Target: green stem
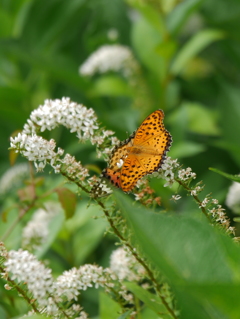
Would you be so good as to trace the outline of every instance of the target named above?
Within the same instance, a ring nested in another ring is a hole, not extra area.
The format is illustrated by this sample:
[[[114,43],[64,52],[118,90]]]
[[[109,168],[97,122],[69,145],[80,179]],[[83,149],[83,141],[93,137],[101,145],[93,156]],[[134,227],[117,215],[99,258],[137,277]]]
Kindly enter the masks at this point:
[[[29,204],[26,208],[19,212],[19,215],[17,217],[10,226],[0,239],[0,241],[2,241],[4,242],[8,236],[12,233],[13,230],[19,222],[31,208],[33,208],[36,202],[37,198],[34,198],[31,204]]]
[[[205,216],[206,216],[210,223],[211,221],[212,223],[211,219],[206,210],[205,207],[202,206],[202,203],[200,199],[195,195],[191,195],[199,205],[199,208],[201,208],[201,210]],[[176,178],[175,177],[175,181],[178,183],[185,189],[190,193],[192,189],[189,187],[184,183],[180,180]]]
[[[144,268],[147,272],[148,276],[153,283],[156,293],[158,294],[166,308],[172,316],[175,319],[177,319],[176,314],[175,316],[174,312],[169,306],[161,292],[161,288],[159,284],[153,274],[151,270],[145,262],[140,258],[135,250],[131,245],[122,235],[114,224],[113,220],[110,215],[108,211],[100,200],[96,200],[97,202],[101,207],[104,213],[108,220],[108,221],[116,236],[123,242],[126,247],[128,247],[132,254],[136,259]]]
[[[117,237],[128,247],[132,254],[145,269],[151,281],[152,281],[155,288],[156,293],[158,294],[166,308],[172,316],[175,319],[177,319],[176,314],[175,316],[174,312],[169,306],[161,292],[161,288],[150,269],[146,264],[138,255],[135,250],[131,245],[122,235],[119,230],[115,226],[113,220],[110,215],[108,211],[105,207],[101,200],[95,199],[98,204],[102,209],[112,229]],[[75,183],[84,191],[89,194],[90,192],[87,188],[83,186],[80,182],[73,177],[69,176],[68,175],[65,171],[61,171],[61,172],[66,178]]]
[[[23,297],[31,306],[36,313],[40,313],[36,306],[35,301],[34,301],[27,296],[26,292],[17,285],[12,279],[8,277],[6,280],[10,283],[12,287],[13,287],[18,291],[19,295],[23,296]],[[0,269],[1,273],[5,273],[5,271],[1,266]]]

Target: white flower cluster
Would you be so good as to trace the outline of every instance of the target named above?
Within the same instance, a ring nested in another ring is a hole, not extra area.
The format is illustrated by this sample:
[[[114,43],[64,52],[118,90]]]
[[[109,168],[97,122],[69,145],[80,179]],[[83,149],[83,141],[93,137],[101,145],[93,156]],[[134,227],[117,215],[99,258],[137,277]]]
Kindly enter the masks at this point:
[[[164,187],[171,186],[174,182],[174,170],[179,167],[179,162],[178,164],[177,159],[174,160],[170,157],[166,157],[166,158],[159,171],[159,172],[151,174],[154,176],[157,175],[167,181],[168,182],[164,184]]]
[[[63,164],[66,164],[66,170],[68,174],[68,176],[73,178],[74,180],[78,180],[82,181],[86,178],[85,177],[89,176],[89,172],[88,169],[84,168],[81,163],[82,162],[77,162],[74,156],[69,155],[71,154],[66,154],[63,160],[62,161]]]
[[[22,234],[22,248],[27,249],[31,251],[39,249],[42,245],[47,239],[49,234],[49,224],[52,219],[59,211],[61,209],[59,204],[52,202],[47,202],[44,204],[45,208],[40,208],[35,211],[31,219],[24,228]]]
[[[13,187],[16,185],[20,184],[20,183],[25,177],[29,176],[29,167],[27,163],[20,163],[22,164],[17,164],[6,171],[2,176],[0,180],[0,195],[2,195],[6,193]]]
[[[71,130],[69,132],[76,132],[79,139],[86,139],[93,135],[94,135],[94,130],[98,129],[97,118],[93,109],[89,109],[82,105],[71,101],[70,98],[61,98],[63,99],[49,100],[45,101],[44,105],[40,105],[37,109],[32,112],[28,121],[24,126],[23,133],[27,134],[31,134],[36,133],[36,127],[40,127],[40,131],[51,130],[58,126],[58,125],[62,125]]]
[[[110,257],[110,268],[117,277],[122,281],[122,280],[137,281],[144,277],[145,273],[145,271],[143,267],[137,261],[132,254],[129,253],[125,247],[121,247],[112,252],[112,253]]]
[[[97,73],[105,73],[109,71],[117,71],[115,72],[122,71],[123,75],[127,77],[131,75],[137,66],[138,65],[131,51],[128,47],[116,44],[114,45],[105,45],[100,47],[100,48],[90,55],[88,59],[81,65],[79,69],[79,73],[83,76],[91,76]]]
[[[203,187],[199,186],[197,186],[193,188],[190,193],[191,193],[191,196],[197,196],[203,189]]]
[[[185,181],[191,179],[195,179],[196,177],[196,173],[192,172],[192,170],[189,166],[188,168],[179,170],[178,175],[179,179],[182,179],[180,180]]]
[[[92,188],[91,193],[92,193],[92,197],[103,197],[112,193],[112,192],[111,188],[109,188],[105,180],[102,180],[102,179],[95,176],[92,177],[88,179],[88,183],[91,187]]]
[[[38,261],[36,257],[28,252],[20,249],[21,250],[15,251],[13,250],[9,251],[7,260],[5,262],[5,271],[8,273],[12,280],[16,280],[18,283],[23,282],[27,284],[28,289],[32,294],[34,299],[36,298],[40,306],[46,306],[47,302],[48,294],[52,293],[53,280],[51,272],[51,269],[46,268],[42,263]]]
[[[57,153],[54,151],[56,144],[54,140],[52,139],[48,141],[39,136],[35,134],[31,136],[24,133],[19,133],[16,137],[12,138],[11,136],[11,148],[15,150],[15,152],[19,152],[30,161],[34,161],[34,163],[38,171],[41,171],[45,166],[48,160],[57,173],[58,171],[58,166],[57,161],[59,157],[63,154],[63,150],[59,148]]]
[[[226,231],[228,233],[235,234],[235,228],[231,226],[230,227],[230,222],[226,214],[225,209],[220,205],[216,205],[218,206],[211,208],[213,209],[208,209],[208,213],[214,218],[216,222],[220,224]],[[211,201],[214,203],[215,200]]]
[[[111,276],[111,280],[115,279],[114,275],[110,273],[108,269],[104,269],[96,265],[86,264],[77,269],[78,268],[73,268],[69,271],[65,271],[62,275],[58,277],[55,283],[55,288],[57,296],[61,297],[65,297],[69,301],[73,300],[77,300],[77,296],[79,295],[81,290],[85,290],[90,287],[98,288],[99,286],[104,287],[111,287],[113,283],[108,282],[106,274],[107,272]]]
[[[231,186],[229,188],[228,193],[226,199],[226,204],[234,213],[239,214],[240,212],[240,183],[236,182],[233,182]]]
[[[114,132],[107,130],[99,129],[96,116],[92,108],[88,109],[84,106],[71,101],[69,98],[63,98],[60,100],[46,100],[45,103],[31,113],[30,118],[24,126],[22,133],[20,133],[15,137],[11,137],[11,147],[15,152],[19,152],[30,161],[33,161],[37,171],[42,171],[48,162],[54,169],[55,173],[60,173],[63,164],[69,165],[69,172],[79,179],[83,180],[88,174],[88,170],[82,167],[81,163],[78,163],[75,159],[68,154],[63,159],[61,158],[64,152],[61,148],[58,148],[57,152],[55,151],[56,144],[53,139],[48,141],[37,135],[37,131],[53,130],[57,125],[62,125],[71,130],[69,132],[76,132],[79,139],[84,140],[90,139],[91,143],[97,145],[97,152],[99,157],[103,155],[106,160],[112,148],[119,141],[113,136]],[[66,165],[64,165],[64,169],[66,170]]]
[[[0,256],[5,258],[4,266],[6,266],[2,275],[5,279],[9,278],[19,283],[24,283],[35,300],[38,311],[47,315],[53,315],[55,319],[61,317],[63,308],[61,304],[72,305],[63,311],[70,317],[81,319],[86,319],[87,315],[82,309],[79,304],[74,304],[82,290],[86,290],[90,287],[98,288],[103,287],[107,293],[113,289],[117,292],[128,302],[132,302],[133,296],[127,290],[121,282],[124,280],[139,280],[145,277],[145,270],[125,249],[121,248],[117,249],[111,256],[111,268],[105,268],[95,265],[87,264],[77,268],[73,268],[67,271],[54,280],[51,273],[51,269],[47,268],[33,255],[27,251],[21,250],[7,252],[3,244],[0,243]],[[6,289],[12,289],[7,283]]]

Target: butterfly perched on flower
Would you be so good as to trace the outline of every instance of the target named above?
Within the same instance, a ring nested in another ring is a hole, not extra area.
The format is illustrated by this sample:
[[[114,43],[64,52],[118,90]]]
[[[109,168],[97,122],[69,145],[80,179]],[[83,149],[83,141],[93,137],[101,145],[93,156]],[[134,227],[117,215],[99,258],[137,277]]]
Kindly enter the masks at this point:
[[[166,154],[170,147],[172,140],[170,133],[165,128],[163,123],[164,113],[162,110],[156,110],[147,117],[136,131],[126,140],[122,142],[113,149],[108,167],[102,171],[102,175],[110,180],[116,187],[121,188],[124,192],[128,192],[132,190],[140,178],[159,170],[164,161]]]

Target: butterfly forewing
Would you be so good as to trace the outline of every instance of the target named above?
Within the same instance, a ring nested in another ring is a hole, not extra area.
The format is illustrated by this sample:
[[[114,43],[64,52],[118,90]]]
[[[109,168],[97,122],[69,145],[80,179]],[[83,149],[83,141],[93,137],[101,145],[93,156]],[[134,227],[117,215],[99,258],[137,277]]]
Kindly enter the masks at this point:
[[[133,140],[134,145],[142,145],[147,144],[147,141],[152,140],[153,137],[157,136],[161,136],[166,131],[164,126],[163,123],[164,114],[162,110],[156,110],[156,111],[149,115],[143,122],[140,126],[135,135],[134,142]]]

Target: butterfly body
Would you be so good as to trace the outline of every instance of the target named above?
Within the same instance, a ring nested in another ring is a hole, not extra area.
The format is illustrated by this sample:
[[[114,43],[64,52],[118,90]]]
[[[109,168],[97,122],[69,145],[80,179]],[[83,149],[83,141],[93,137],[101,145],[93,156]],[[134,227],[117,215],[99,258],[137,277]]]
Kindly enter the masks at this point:
[[[164,127],[163,122],[164,114],[162,110],[157,110],[147,117],[140,126],[138,130],[131,135],[127,140],[121,143],[113,149],[108,168],[103,171],[103,176],[107,177],[114,185],[120,188],[125,192],[131,191],[134,187],[139,179],[145,175],[150,174],[159,169],[164,161],[166,152],[168,151],[172,141],[171,135]]]

